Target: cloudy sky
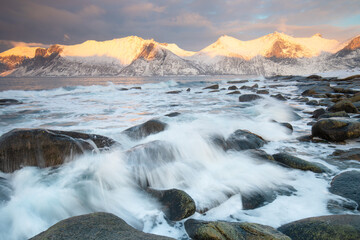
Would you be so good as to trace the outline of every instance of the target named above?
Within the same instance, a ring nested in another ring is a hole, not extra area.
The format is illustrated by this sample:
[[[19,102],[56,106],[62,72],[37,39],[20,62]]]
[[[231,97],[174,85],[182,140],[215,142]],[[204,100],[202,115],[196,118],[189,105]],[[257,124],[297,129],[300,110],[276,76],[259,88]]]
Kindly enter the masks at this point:
[[[360,34],[360,0],[216,0],[115,0],[0,0],[0,51],[25,42],[35,46],[39,43],[50,44],[76,44],[90,39],[99,41],[135,35],[145,38],[152,38],[160,42],[175,42],[182,48],[189,50],[199,50],[212,43],[222,35],[229,35],[242,40],[253,39],[275,31],[283,32],[296,37],[308,37],[316,33],[320,33],[326,38],[331,38],[343,41]]]

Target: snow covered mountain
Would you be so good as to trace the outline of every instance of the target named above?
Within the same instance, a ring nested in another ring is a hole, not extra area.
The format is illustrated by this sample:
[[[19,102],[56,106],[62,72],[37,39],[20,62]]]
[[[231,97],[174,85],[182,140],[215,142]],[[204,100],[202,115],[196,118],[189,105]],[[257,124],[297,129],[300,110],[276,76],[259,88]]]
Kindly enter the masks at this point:
[[[336,40],[324,39],[320,34],[316,34],[309,38],[297,38],[276,32],[253,40],[244,41],[228,36],[222,36],[214,43],[197,52],[187,51],[180,48],[175,44],[159,43],[152,39],[147,40],[134,36],[100,42],[91,40],[77,45],[53,45],[48,48],[24,47],[16,47],[0,54],[0,72],[2,76],[116,76],[120,75],[131,76],[174,75],[225,74],[260,74],[267,75],[310,74],[318,72],[359,67],[360,57],[360,36],[356,37],[345,43],[341,43]]]

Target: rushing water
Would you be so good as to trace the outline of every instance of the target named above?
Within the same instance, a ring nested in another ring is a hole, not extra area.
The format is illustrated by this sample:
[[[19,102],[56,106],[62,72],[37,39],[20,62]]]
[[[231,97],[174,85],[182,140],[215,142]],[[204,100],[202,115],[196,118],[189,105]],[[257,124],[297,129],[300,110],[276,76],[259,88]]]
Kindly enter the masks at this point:
[[[333,214],[327,206],[329,200],[340,198],[329,193],[328,188],[331,177],[347,168],[359,168],[358,162],[338,163],[327,159],[334,150],[333,144],[301,143],[295,138],[310,133],[309,116],[303,111],[312,111],[316,108],[292,100],[281,102],[267,96],[262,100],[250,103],[240,103],[237,95],[226,95],[227,91],[211,92],[202,88],[217,82],[222,89],[232,85],[226,81],[243,79],[244,77],[220,77],[134,78],[75,78],[71,79],[57,78],[25,79],[9,78],[0,80],[0,98],[11,98],[23,101],[21,105],[1,107],[0,124],[0,133],[3,134],[15,128],[43,128],[99,134],[112,138],[121,143],[121,147],[102,153],[88,153],[56,169],[40,169],[33,167],[26,167],[11,174],[0,173],[8,182],[8,201],[0,202],[0,239],[25,239],[33,236],[61,220],[72,216],[99,211],[112,212],[134,227],[143,231],[178,238],[187,238],[182,221],[175,223],[167,222],[159,204],[141,189],[138,183],[146,181],[151,187],[162,189],[178,188],[185,191],[195,200],[198,211],[192,218],[207,220],[248,221],[277,227],[285,223],[306,217]],[[330,169],[331,173],[318,174],[286,168],[257,159],[245,152],[223,151],[209,140],[215,135],[227,137],[237,129],[246,129],[261,136],[270,142],[261,148],[270,154],[285,151],[309,161],[321,163]],[[121,131],[155,117],[170,125],[166,131],[135,141],[128,139]],[[274,85],[282,85],[269,89],[271,94],[281,93],[291,98],[297,97],[302,90],[292,81],[276,82],[262,78],[246,77],[251,81],[236,86],[259,84],[259,88]],[[288,189],[288,194],[279,194],[273,202],[253,210],[242,210],[241,196],[258,192],[279,191]],[[155,141],[159,142],[159,154],[147,155],[145,150],[130,154],[137,145]],[[272,120],[280,122],[290,122],[294,127],[293,134]],[[179,116],[171,118],[164,115],[173,112],[180,112]],[[345,146],[336,146],[344,149],[357,143],[351,142]],[[175,90],[183,90],[178,94],[165,94]],[[120,90],[139,86],[143,89]],[[294,117],[294,112],[302,116],[300,120]]]

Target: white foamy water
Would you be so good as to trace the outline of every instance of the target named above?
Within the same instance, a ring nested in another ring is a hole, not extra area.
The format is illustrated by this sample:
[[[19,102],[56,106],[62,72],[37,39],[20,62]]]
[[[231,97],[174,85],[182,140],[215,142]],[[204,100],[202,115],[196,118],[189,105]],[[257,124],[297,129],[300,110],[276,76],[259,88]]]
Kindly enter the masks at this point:
[[[339,198],[329,193],[328,188],[331,177],[346,168],[345,164],[328,161],[328,155],[335,151],[332,144],[300,143],[295,138],[310,133],[311,127],[305,124],[311,120],[302,110],[312,111],[316,108],[290,100],[282,103],[265,94],[263,100],[250,103],[240,103],[237,95],[226,95],[227,91],[211,92],[202,88],[215,83],[226,89],[232,85],[240,86],[258,84],[260,88],[271,85],[283,84],[276,88],[268,88],[271,94],[281,93],[293,99],[300,91],[294,82],[275,82],[261,78],[250,78],[250,82],[239,84],[227,84],[226,80],[238,80],[242,78],[229,77],[207,79],[203,77],[137,80],[135,85],[133,80],[107,83],[101,78],[101,83],[87,86],[77,86],[77,78],[68,86],[44,90],[10,90],[0,92],[0,98],[10,98],[21,100],[24,104],[1,107],[0,133],[3,134],[15,128],[43,128],[99,134],[112,138],[122,146],[103,153],[88,153],[56,169],[40,169],[33,167],[25,167],[11,174],[0,173],[0,177],[5,178],[9,187],[7,193],[9,199],[0,202],[0,239],[26,239],[35,235],[61,220],[72,216],[99,211],[111,212],[125,220],[129,224],[142,231],[178,238],[187,238],[182,221],[175,224],[166,221],[158,202],[147,194],[142,187],[147,186],[160,189],[178,188],[185,191],[195,200],[198,211],[191,218],[209,220],[248,221],[278,227],[285,223],[306,217],[332,214],[327,207],[328,200]],[[255,158],[247,152],[223,151],[210,140],[215,134],[225,138],[238,129],[245,129],[261,136],[269,142],[262,149],[271,154],[284,151],[313,162],[321,163],[330,169],[331,173],[318,174],[285,168],[275,164]],[[165,122],[169,125],[165,131],[133,142],[122,134],[123,130],[154,118]],[[242,210],[242,196],[255,193],[276,193],[275,201],[253,210]],[[294,127],[293,134],[272,120],[291,123]],[[163,115],[179,111],[179,116],[171,118]],[[144,146],[152,146],[156,154],[144,150]],[[175,90],[181,90],[180,94],[165,94]],[[295,116],[294,111],[304,118],[299,120]],[[354,169],[360,166],[356,163],[351,163]],[[139,86],[142,90],[129,88]],[[240,90],[244,94],[250,91]],[[130,90],[121,91],[122,87]]]

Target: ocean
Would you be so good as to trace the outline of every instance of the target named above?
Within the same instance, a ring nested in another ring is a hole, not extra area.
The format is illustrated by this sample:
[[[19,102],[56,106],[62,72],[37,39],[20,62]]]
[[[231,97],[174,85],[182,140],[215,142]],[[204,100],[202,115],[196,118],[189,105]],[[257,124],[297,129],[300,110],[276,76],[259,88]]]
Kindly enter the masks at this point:
[[[196,202],[197,212],[189,218],[204,220],[244,221],[268,225],[276,228],[286,223],[307,217],[354,212],[341,208],[331,207],[328,202],[339,201],[340,197],[330,193],[328,189],[332,177],[346,170],[360,168],[359,161],[337,161],[329,157],[336,149],[347,149],[360,145],[355,141],[350,141],[345,145],[297,141],[298,137],[311,134],[311,113],[320,106],[308,105],[298,99],[304,89],[313,83],[299,82],[292,79],[268,79],[261,76],[194,76],[190,77],[47,78],[0,78],[0,99],[19,99],[23,104],[0,107],[0,133],[4,134],[16,128],[41,128],[99,134],[116,140],[122,145],[107,152],[89,152],[57,168],[47,168],[25,167],[13,173],[0,173],[0,177],[5,178],[10,186],[9,199],[0,202],[0,239],[27,239],[45,230],[59,221],[77,215],[94,212],[110,212],[125,220],[128,224],[142,231],[182,239],[188,238],[182,221],[172,222],[166,219],[159,203],[139,186],[139,182],[146,181],[150,187],[158,189],[180,189],[189,194]],[[226,138],[239,129],[244,129],[261,136],[268,142],[261,149],[270,154],[285,152],[309,161],[322,164],[330,170],[325,173],[316,173],[288,168],[257,158],[245,151],[224,151],[211,141],[213,135]],[[164,131],[139,140],[131,140],[122,131],[151,119],[157,119],[168,124],[168,128]],[[242,208],[242,196],[258,192],[277,192],[274,200],[254,209],[246,210]],[[251,102],[238,102],[239,94],[229,94],[228,86],[254,86],[258,87],[238,89],[243,94],[266,89],[271,93],[262,95],[262,99]],[[162,142],[159,154],[146,155],[143,151],[137,155],[137,165],[130,161],[127,153],[135,148],[154,141]],[[203,88],[214,84],[220,85],[218,92]],[[281,94],[288,100],[280,101],[269,95]],[[293,133],[279,123],[287,122],[293,126]],[[171,157],[161,154],[162,150],[171,152]],[[165,116],[173,112],[181,113],[175,117]]]

